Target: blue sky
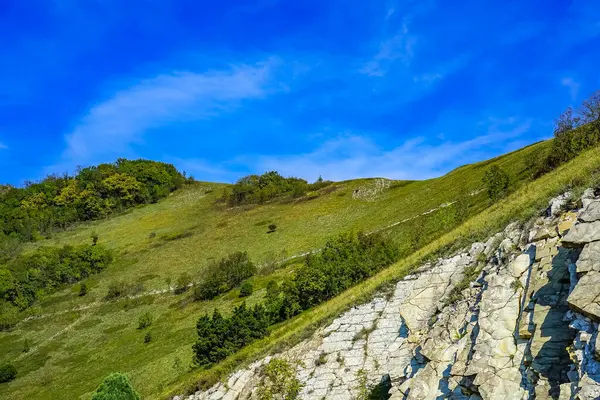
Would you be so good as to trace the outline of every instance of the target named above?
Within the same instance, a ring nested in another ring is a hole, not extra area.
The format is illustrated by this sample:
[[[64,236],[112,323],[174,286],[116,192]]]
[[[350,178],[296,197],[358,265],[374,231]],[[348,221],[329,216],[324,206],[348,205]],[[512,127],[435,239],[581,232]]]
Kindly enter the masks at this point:
[[[437,176],[463,164],[488,158],[551,136],[553,119],[567,106],[577,104],[600,86],[600,1],[479,1],[475,2],[315,0],[196,1],[118,0],[0,0],[0,181],[17,185],[53,172],[73,171],[76,166],[140,157],[171,162],[198,179],[233,182],[242,175],[274,169],[312,180],[320,175],[333,180],[373,176],[419,179]]]

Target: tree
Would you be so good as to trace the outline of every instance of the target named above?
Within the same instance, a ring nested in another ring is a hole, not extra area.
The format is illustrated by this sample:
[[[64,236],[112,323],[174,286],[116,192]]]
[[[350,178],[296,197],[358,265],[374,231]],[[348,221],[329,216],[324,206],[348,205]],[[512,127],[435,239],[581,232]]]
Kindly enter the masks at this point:
[[[91,233],[92,245],[92,246],[96,246],[98,242],[99,238],[98,234],[94,231]]]
[[[134,389],[130,383],[126,375],[119,373],[112,373],[104,379],[92,396],[92,400],[140,400],[140,396]]]
[[[144,339],[144,343],[150,343],[152,339],[151,331],[150,333],[149,331],[145,334]]]
[[[1,383],[9,382],[15,379],[17,375],[17,371],[13,364],[5,364],[0,367],[0,383]]]
[[[253,292],[253,286],[251,282],[249,281],[245,281],[242,285],[240,289],[240,297],[245,297],[250,296]]]
[[[268,233],[275,232],[276,228],[277,230],[277,225],[275,224],[270,224],[269,226],[268,224],[268,229],[269,229]]]
[[[263,377],[258,388],[258,398],[261,400],[272,400],[279,399],[292,400],[297,399],[303,385],[300,382],[296,377],[296,372],[292,365],[286,360],[278,358],[273,358],[263,369]]]
[[[493,165],[486,171],[483,180],[487,187],[488,196],[492,201],[496,201],[503,197],[507,194],[509,186],[510,179],[507,173],[501,168],[496,165]]]

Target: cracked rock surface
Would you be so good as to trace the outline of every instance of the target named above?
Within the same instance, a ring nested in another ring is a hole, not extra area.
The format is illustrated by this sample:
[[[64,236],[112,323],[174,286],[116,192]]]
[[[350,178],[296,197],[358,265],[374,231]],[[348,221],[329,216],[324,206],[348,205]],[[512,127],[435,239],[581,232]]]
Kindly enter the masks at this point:
[[[392,399],[570,399],[600,399],[600,337],[598,333],[600,318],[600,201],[591,189],[584,192],[582,210],[562,211],[571,195],[566,194],[551,201],[547,217],[538,219],[528,232],[515,223],[483,243],[475,243],[452,257],[421,266],[396,284],[391,294],[377,296],[368,303],[356,306],[342,314],[327,326],[319,329],[310,338],[278,354],[256,361],[208,390],[190,395],[187,399],[243,399],[256,397],[263,366],[274,357],[287,359],[296,365],[296,378],[303,384],[299,397],[303,399],[351,399],[364,398],[365,389],[359,375],[366,376],[367,390],[385,380]]]

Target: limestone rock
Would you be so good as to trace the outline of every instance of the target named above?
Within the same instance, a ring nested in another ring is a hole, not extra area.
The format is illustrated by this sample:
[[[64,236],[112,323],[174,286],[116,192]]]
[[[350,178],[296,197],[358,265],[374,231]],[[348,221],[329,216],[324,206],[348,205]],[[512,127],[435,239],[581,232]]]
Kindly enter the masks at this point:
[[[556,216],[561,213],[562,208],[568,201],[571,197],[571,193],[570,192],[566,192],[566,193],[560,195],[555,198],[551,199],[549,202],[549,206],[550,216]]]
[[[557,227],[558,234],[562,237],[563,236],[572,228],[574,224],[577,220],[577,213],[572,212],[568,212],[561,215]]]
[[[583,222],[592,222],[600,220],[600,201],[594,201],[589,204],[579,216],[578,219]]]
[[[511,273],[513,277],[518,278],[528,269],[531,264],[531,259],[529,254],[521,254],[512,261],[509,266]]]
[[[573,309],[582,314],[583,314],[596,321],[600,321],[600,272],[592,271],[582,277],[573,291],[568,298],[568,303]]]
[[[600,240],[600,221],[596,221],[592,222],[586,223],[581,223],[575,224],[563,238],[562,241],[563,244],[575,247],[581,247],[588,243]]]
[[[600,241],[587,244],[583,249],[576,263],[578,273],[586,273],[592,271],[600,271]]]
[[[590,203],[594,201],[595,197],[594,190],[591,188],[587,188],[584,192],[581,198],[582,206],[583,208],[587,207]]]

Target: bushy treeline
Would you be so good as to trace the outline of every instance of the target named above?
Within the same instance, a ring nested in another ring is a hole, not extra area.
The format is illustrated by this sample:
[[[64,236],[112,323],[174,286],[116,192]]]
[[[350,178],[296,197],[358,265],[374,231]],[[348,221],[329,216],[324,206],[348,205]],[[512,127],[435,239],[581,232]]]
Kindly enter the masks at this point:
[[[71,246],[67,245],[63,247],[42,247],[33,252],[19,255],[6,264],[0,266],[0,326],[7,327],[18,310],[27,309],[36,299],[53,292],[64,285],[77,282],[101,271],[111,263],[113,258],[109,250],[100,245],[89,245]]]
[[[321,252],[306,256],[303,266],[298,269],[291,279],[284,281],[278,296],[269,296],[266,305],[272,322],[280,322],[336,296],[350,287],[373,275],[397,260],[400,254],[398,246],[382,233],[367,234],[361,232],[355,233],[342,234],[328,241]]]
[[[243,281],[256,273],[257,268],[250,260],[247,253],[238,251],[210,264],[204,274],[207,278],[195,288],[194,293],[195,300],[208,300],[228,291],[237,286]]]
[[[219,361],[251,342],[268,334],[268,326],[288,319],[339,294],[346,289],[378,272],[398,259],[399,251],[395,243],[382,234],[343,234],[329,240],[321,252],[306,257],[304,263],[291,278],[283,282],[281,287],[274,282],[268,284],[265,302],[250,309],[243,305],[236,308],[231,316],[225,318],[216,310],[211,317],[204,315],[197,323],[198,338],[193,348],[196,362],[203,366]]]
[[[62,176],[51,175],[37,183],[28,182],[22,189],[5,186],[0,187],[0,231],[7,235],[15,235],[22,240],[34,240],[37,236],[49,233],[55,228],[64,228],[77,221],[100,219],[139,204],[156,202],[183,184],[187,179],[171,164],[146,160],[133,160],[119,159],[114,163],[108,163],[79,169],[75,176],[66,175]]]
[[[311,191],[318,190],[332,183],[329,181],[324,181],[321,177],[314,183],[310,184],[304,179],[292,177],[285,178],[276,171],[272,171],[259,175],[249,175],[240,179],[232,186],[231,190],[224,193],[224,198],[230,206],[234,206],[246,204],[260,204],[272,199],[283,196],[300,197]]]
[[[554,139],[551,151],[543,158],[538,166],[537,175],[541,175],[574,158],[582,152],[590,148],[600,144],[600,91],[596,91],[576,109],[569,107],[555,120]]]
[[[206,366],[224,359],[238,350],[255,340],[263,337],[268,334],[269,321],[264,306],[260,305],[248,308],[244,302],[241,306],[235,307],[231,315],[224,318],[219,311],[215,310],[211,316],[205,315],[198,320],[197,327],[198,338],[193,346],[195,362],[200,366]]]

